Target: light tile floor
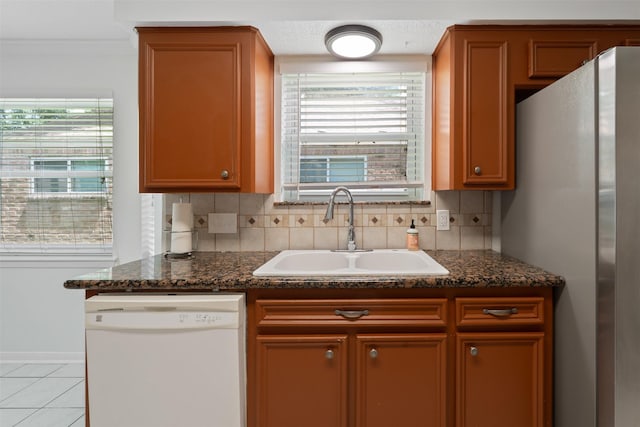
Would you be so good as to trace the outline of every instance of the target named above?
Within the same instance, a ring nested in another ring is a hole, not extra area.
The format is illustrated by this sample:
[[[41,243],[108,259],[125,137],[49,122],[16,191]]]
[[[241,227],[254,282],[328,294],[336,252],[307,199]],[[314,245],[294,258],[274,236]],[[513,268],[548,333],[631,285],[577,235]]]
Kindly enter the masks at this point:
[[[80,427],[85,425],[84,415],[85,409],[85,369],[82,363],[59,364],[55,363],[6,363],[0,362],[0,427]]]

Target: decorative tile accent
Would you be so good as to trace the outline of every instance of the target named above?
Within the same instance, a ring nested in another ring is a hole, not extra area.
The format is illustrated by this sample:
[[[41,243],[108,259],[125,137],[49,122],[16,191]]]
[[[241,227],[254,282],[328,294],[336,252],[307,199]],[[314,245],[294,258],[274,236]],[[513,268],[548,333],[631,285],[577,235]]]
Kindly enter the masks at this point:
[[[164,195],[165,213],[171,211],[171,203],[183,198],[199,208],[194,217],[194,224],[199,236],[198,251],[234,251],[263,246],[269,250],[326,248],[335,242],[331,249],[346,246],[349,217],[349,206],[344,203],[336,204],[333,220],[325,220],[326,203],[309,203],[280,205],[274,201],[273,195],[236,194],[231,193]],[[421,249],[435,249],[439,250],[476,248],[480,246],[480,235],[482,235],[482,247],[490,249],[492,242],[491,228],[492,220],[492,191],[442,191],[432,193],[432,204],[364,203],[354,205],[354,224],[356,228],[356,243],[359,248],[379,248],[404,247],[406,243],[406,229],[413,219],[418,230]],[[239,233],[232,235],[207,234],[208,212],[233,213],[238,214]],[[451,230],[435,232],[435,215],[436,203],[438,209],[449,209]],[[171,229],[171,214],[164,216],[163,229]],[[249,235],[258,237],[255,242],[247,241]],[[241,230],[251,230],[248,235]]]
[[[260,215],[252,215],[250,216],[239,216],[239,224],[241,228],[264,228],[264,216]]]
[[[271,227],[284,228],[289,227],[289,215],[274,215],[264,216],[265,226],[267,227]]]

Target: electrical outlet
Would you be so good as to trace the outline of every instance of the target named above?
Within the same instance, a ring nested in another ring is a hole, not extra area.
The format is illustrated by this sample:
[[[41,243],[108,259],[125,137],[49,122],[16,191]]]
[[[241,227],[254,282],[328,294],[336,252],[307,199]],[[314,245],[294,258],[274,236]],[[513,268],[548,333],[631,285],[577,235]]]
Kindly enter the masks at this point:
[[[436,213],[437,221],[437,225],[436,230],[440,230],[442,231],[449,230],[450,228],[450,221],[449,210],[437,210]]]

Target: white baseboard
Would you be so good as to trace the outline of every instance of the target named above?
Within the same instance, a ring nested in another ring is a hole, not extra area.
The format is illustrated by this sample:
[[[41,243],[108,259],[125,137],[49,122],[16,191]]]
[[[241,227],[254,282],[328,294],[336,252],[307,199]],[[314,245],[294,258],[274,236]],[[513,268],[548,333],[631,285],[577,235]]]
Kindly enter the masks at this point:
[[[0,363],[84,363],[85,359],[85,352],[0,352]]]

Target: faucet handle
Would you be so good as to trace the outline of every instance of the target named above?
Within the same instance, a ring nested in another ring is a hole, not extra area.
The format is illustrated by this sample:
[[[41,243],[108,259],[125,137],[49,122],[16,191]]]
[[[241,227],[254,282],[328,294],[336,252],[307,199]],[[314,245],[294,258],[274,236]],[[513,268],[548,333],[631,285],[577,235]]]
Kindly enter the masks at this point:
[[[356,249],[356,245],[355,241],[351,240],[349,241],[348,242],[347,249],[350,251],[355,251]]]

